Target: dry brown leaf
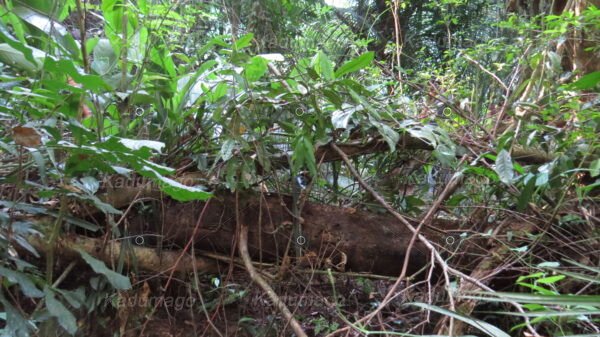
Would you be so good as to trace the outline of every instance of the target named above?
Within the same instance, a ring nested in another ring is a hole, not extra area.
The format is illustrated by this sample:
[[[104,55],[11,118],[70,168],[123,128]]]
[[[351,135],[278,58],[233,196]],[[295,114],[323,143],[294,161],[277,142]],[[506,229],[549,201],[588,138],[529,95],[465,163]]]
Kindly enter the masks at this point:
[[[18,126],[12,129],[14,139],[16,144],[27,147],[36,147],[41,145],[41,136],[34,128]]]

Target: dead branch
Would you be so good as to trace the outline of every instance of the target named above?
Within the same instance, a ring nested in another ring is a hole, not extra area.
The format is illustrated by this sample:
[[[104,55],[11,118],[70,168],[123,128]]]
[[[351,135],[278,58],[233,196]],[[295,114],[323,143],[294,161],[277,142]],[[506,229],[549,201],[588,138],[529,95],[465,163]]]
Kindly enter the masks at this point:
[[[494,292],[495,291],[478,280],[464,273],[449,266],[435,247],[423,234],[419,233],[415,227],[403,216],[399,213],[390,205],[386,202],[384,198],[380,195],[369,185],[365,182],[353,166],[348,158],[340,148],[333,143],[329,145],[337,152],[344,162],[351,173],[357,180],[361,186],[365,189],[391,214],[407,228],[430,250],[433,257],[442,269],[444,278],[448,287],[447,292],[449,296],[450,310],[455,311],[455,306],[453,293],[450,287],[449,275],[451,274],[461,278],[486,291]],[[540,336],[537,332],[531,325],[528,319],[525,317],[528,330],[535,336]],[[365,322],[375,316],[373,313],[360,319],[357,323]],[[519,312],[524,313],[522,306],[515,302],[510,302]],[[333,336],[337,333],[346,329],[342,328],[327,336]],[[453,320],[451,317],[450,322],[450,331],[453,331]]]
[[[103,244],[103,240],[78,235],[70,234],[56,239],[56,251],[62,259],[73,260],[80,259],[80,255],[76,249],[80,249],[110,265],[117,262],[122,253],[126,255],[125,263],[130,266],[136,266],[141,269],[157,273],[167,272],[173,268],[178,272],[186,273],[195,270],[208,273],[215,273],[218,271],[216,262],[210,259],[185,255],[177,266],[175,263],[181,254],[175,251],[163,251],[160,257],[157,253],[156,249],[137,246],[133,246],[124,248],[120,241],[108,241],[106,249],[102,250]],[[31,245],[36,248],[39,252],[46,253],[49,247],[44,240],[37,236],[31,236],[27,239]]]
[[[308,337],[300,325],[291,312],[267,282],[260,275],[253,266],[248,250],[248,228],[245,224],[240,224],[239,243],[239,251],[251,279],[258,284],[269,297],[273,303],[283,315],[290,325],[296,336],[303,337]]]

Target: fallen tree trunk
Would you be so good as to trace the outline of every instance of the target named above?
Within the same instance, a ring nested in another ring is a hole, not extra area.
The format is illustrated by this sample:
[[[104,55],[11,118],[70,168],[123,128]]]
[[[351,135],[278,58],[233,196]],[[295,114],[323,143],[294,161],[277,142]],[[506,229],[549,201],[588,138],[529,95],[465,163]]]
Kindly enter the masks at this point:
[[[361,140],[353,142],[349,142],[336,144],[348,157],[353,157],[375,153],[389,151],[390,149],[387,143],[380,136],[366,141]],[[522,164],[541,164],[549,162],[553,160],[554,156],[540,149],[532,148],[526,148],[518,145],[513,148],[512,155],[513,159]],[[407,133],[403,133],[396,145],[397,149],[412,150],[424,150],[431,151],[435,149],[431,144],[420,138],[414,137]],[[317,147],[315,151],[315,158],[320,161],[325,162],[340,161],[341,157],[331,148],[329,144],[325,144]],[[287,167],[290,159],[286,156],[271,158],[274,165],[280,167]]]
[[[385,214],[376,214],[351,208],[344,208],[307,202],[301,213],[303,236],[306,240],[302,246],[307,254],[312,256],[314,261],[306,261],[321,267],[336,267],[339,271],[344,269],[358,272],[370,272],[387,275],[396,275],[400,272],[405,254],[412,234],[394,218]],[[248,242],[250,255],[254,258],[266,261],[279,261],[285,254],[292,232],[291,197],[280,195],[262,195],[252,192],[241,199],[240,206],[241,221],[249,226]],[[150,244],[159,244],[164,247],[170,244],[175,248],[184,245],[191,236],[204,202],[177,203],[167,200],[165,204],[152,207],[154,211],[145,215],[132,214],[129,219],[131,231],[130,235],[147,236],[148,240],[138,240]],[[231,194],[219,194],[212,199],[194,241],[197,249],[226,253],[234,251],[235,221],[235,200]],[[416,244],[410,252],[412,261],[410,271],[416,271],[428,262],[428,252],[422,244]],[[431,240],[443,244],[444,236],[434,231],[430,231]],[[443,228],[449,225],[441,220],[433,225]],[[158,233],[162,242],[152,242],[151,238]]]

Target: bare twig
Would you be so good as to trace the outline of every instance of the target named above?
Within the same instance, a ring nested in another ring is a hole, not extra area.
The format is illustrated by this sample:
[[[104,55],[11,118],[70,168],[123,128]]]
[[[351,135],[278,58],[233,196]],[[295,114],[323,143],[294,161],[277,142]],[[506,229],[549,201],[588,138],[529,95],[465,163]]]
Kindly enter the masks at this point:
[[[494,290],[477,280],[449,266],[435,247],[425,236],[418,232],[416,228],[402,215],[386,202],[384,198],[380,195],[370,186],[365,182],[353,166],[349,159],[343,151],[332,142],[329,146],[339,154],[351,173],[357,180],[362,187],[366,190],[391,214],[410,230],[432,253],[436,261],[442,269],[444,277],[448,287],[448,292],[450,304],[450,309],[454,311],[454,301],[452,292],[449,286],[449,275],[452,274],[476,285],[480,288],[487,291],[494,292]],[[529,331],[535,336],[540,336],[531,325],[528,319],[525,317],[525,323]],[[524,313],[524,311],[520,304],[514,302],[510,302],[519,312]],[[373,312],[358,321],[363,322],[373,317]],[[338,332],[347,330],[347,326],[332,333],[327,336],[333,336]],[[374,313],[381,310],[379,307]]]
[[[251,279],[258,284],[267,295],[289,323],[296,336],[301,337],[308,337],[297,320],[293,316],[291,312],[271,287],[256,270],[249,255],[248,248],[248,227],[240,221],[239,208],[237,204],[238,199],[238,195],[236,192],[236,220],[239,231],[239,242],[238,247],[240,255],[249,274]]]

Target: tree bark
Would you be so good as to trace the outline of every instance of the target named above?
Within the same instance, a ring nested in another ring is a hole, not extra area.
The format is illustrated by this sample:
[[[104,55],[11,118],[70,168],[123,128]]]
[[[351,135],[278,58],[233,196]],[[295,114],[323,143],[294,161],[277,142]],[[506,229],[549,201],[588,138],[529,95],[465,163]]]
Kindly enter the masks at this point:
[[[350,270],[356,272],[368,272],[386,275],[398,275],[412,234],[394,218],[386,214],[377,214],[352,208],[344,208],[307,202],[304,206],[301,215],[303,235],[306,241],[301,247],[314,259],[309,263],[322,267],[331,267],[338,270]],[[255,259],[266,261],[279,261],[283,257],[292,233],[291,197],[283,195],[261,195],[257,193],[250,193],[240,200],[241,221],[249,226],[248,241],[250,255]],[[162,246],[168,248],[170,244],[175,248],[184,244],[192,234],[196,220],[204,204],[203,202],[176,203],[171,201],[165,201],[167,205],[154,207],[157,212],[145,215],[133,214],[129,220],[132,232],[127,235],[158,234],[162,236]],[[232,195],[224,193],[217,195],[212,199],[200,228],[194,240],[197,249],[222,253],[232,252],[235,232],[235,201]],[[413,273],[427,263],[428,253],[424,246],[417,243],[411,250],[411,265],[408,270]],[[425,234],[431,237],[433,242],[444,244],[445,236],[433,230],[424,230]],[[458,226],[458,222],[435,220],[433,225],[441,229]]]

